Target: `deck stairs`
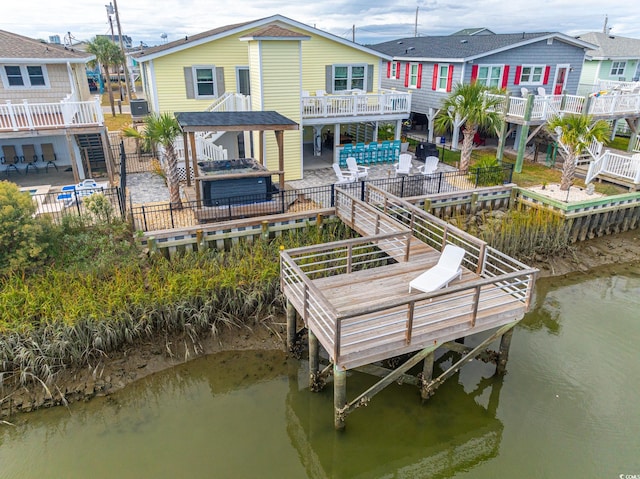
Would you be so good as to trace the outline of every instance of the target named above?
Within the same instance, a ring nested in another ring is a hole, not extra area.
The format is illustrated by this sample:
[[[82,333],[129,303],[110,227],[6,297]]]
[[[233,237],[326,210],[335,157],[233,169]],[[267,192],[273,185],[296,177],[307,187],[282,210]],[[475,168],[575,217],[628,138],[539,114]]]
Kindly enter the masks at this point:
[[[102,142],[102,138],[100,134],[76,134],[75,137],[81,152],[83,161],[86,165],[88,161],[89,171],[86,173],[101,172],[106,172],[107,170],[103,145]]]

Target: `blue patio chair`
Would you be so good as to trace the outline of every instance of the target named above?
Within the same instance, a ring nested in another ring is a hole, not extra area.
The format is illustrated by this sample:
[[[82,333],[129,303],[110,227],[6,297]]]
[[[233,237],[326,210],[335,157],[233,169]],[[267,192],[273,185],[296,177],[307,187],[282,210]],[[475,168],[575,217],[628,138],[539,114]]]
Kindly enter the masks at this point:
[[[389,162],[392,160],[391,155],[391,142],[387,140],[384,140],[381,145],[378,153],[378,157],[380,158],[382,163]]]
[[[376,164],[378,161],[378,143],[376,142],[372,142],[367,145],[366,160],[367,164]]]
[[[342,168],[346,166],[346,158],[350,156],[353,156],[353,145],[350,143],[346,143],[343,147],[340,152],[339,160],[339,164]]]
[[[355,157],[358,164],[364,164],[365,162],[365,151],[366,153],[365,144],[362,142],[358,142],[355,147],[353,152],[351,156]]]
[[[399,140],[394,140],[391,145],[391,146],[393,161],[396,161],[399,157],[401,149],[401,141]]]

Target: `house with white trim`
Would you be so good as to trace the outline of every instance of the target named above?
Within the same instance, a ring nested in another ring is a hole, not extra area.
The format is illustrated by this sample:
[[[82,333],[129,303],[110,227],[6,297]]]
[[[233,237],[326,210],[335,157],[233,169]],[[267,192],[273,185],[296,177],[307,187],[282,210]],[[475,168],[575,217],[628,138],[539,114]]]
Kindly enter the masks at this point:
[[[106,136],[100,100],[90,94],[86,74],[86,63],[94,59],[93,55],[57,44],[47,43],[0,29],[0,156],[3,162],[0,166],[0,172],[7,175],[34,174],[38,172],[71,167],[77,181],[90,177],[97,171],[110,169]]]
[[[379,122],[393,122],[399,139],[402,120],[408,118],[411,106],[411,94],[406,91],[387,90],[381,86],[385,62],[390,61],[390,56],[280,15],[275,15],[263,19],[224,26],[141,51],[134,56],[140,66],[143,88],[151,112],[239,111],[275,111],[296,122],[301,129],[284,132],[285,175],[288,181],[303,178],[305,164],[331,149],[336,160],[344,142],[375,142]],[[263,132],[211,132],[198,137],[197,158],[213,159],[253,157],[271,170],[277,170],[278,150],[275,138]]]

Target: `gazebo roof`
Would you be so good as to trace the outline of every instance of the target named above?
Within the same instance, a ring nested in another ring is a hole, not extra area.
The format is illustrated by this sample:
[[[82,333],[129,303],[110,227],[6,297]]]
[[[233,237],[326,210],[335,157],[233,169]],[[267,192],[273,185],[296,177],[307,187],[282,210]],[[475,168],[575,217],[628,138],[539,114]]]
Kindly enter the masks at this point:
[[[274,111],[248,111],[244,112],[176,112],[175,116],[183,132],[212,131],[231,131],[298,130],[299,126],[296,122]]]

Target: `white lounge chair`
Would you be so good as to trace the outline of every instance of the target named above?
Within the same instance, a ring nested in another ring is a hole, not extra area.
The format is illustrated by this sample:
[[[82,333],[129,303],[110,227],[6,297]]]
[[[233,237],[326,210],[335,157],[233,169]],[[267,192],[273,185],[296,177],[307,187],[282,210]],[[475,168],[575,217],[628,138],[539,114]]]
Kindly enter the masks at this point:
[[[447,286],[453,279],[462,277],[462,273],[461,264],[466,251],[462,248],[448,243],[443,250],[437,264],[413,280],[409,284],[409,292],[411,293],[412,289],[416,289],[423,292],[431,292]]]
[[[547,95],[546,91],[544,87],[538,87],[537,90],[537,94],[540,96],[545,96]]]
[[[394,164],[394,167],[396,176],[400,174],[401,175],[409,175],[411,170],[412,164],[412,154],[399,154],[399,162]]]
[[[362,166],[357,164],[355,157],[347,157],[346,161],[348,170],[352,173],[356,175],[356,179],[367,178],[368,174],[369,167]]]
[[[525,98],[529,95],[530,91],[525,87],[521,87],[521,95],[524,99]]]
[[[342,171],[337,163],[333,163],[333,168],[335,173],[339,180],[334,184],[344,184],[351,183],[356,181],[356,175],[348,171]]]
[[[435,156],[428,156],[425,160],[425,164],[417,168],[424,175],[431,175],[435,173],[437,169],[439,161],[439,158]]]

